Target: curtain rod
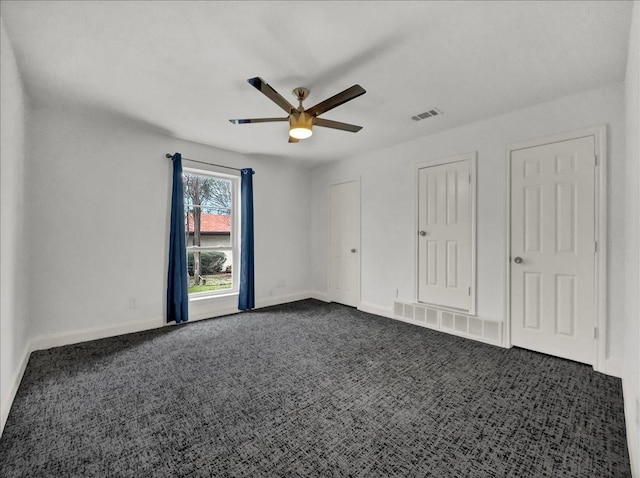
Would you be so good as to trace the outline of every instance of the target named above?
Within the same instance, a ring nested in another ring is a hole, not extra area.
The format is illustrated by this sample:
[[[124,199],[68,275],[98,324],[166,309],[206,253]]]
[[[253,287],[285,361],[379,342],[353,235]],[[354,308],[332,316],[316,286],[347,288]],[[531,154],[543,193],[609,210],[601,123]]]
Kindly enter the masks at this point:
[[[195,160],[189,158],[183,157],[182,158],[182,159],[193,162],[203,164],[210,165],[223,168],[239,171],[242,171],[242,169],[227,166],[211,163]],[[173,155],[169,153],[166,153],[165,156],[168,159],[172,159]]]

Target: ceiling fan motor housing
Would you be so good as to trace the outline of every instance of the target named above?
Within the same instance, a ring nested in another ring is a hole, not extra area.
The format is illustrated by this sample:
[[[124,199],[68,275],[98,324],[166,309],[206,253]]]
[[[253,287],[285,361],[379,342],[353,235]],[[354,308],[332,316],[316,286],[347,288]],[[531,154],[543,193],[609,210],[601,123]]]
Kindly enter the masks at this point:
[[[304,139],[311,136],[314,116],[310,115],[300,108],[293,111],[289,116],[290,128],[289,135],[297,139]]]

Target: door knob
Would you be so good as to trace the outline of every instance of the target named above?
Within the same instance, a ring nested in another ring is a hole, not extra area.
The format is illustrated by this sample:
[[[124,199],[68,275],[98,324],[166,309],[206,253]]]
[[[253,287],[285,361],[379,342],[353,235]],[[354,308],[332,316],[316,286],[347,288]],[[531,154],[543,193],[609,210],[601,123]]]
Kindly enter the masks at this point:
[[[517,264],[519,264],[523,263],[523,259],[520,257],[516,257],[515,256],[514,261]]]
[[[354,248],[353,247],[350,251],[352,252],[350,253],[356,253],[356,249]]]
[[[422,230],[420,232],[419,230],[419,235],[422,236],[426,236],[427,232],[426,234],[426,231]]]

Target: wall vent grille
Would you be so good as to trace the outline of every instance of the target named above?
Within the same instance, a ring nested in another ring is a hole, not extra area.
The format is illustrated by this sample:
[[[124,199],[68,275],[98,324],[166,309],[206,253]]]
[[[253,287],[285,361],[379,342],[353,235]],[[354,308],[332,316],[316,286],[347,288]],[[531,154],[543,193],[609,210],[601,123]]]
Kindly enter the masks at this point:
[[[495,321],[447,311],[431,307],[424,304],[396,302],[394,304],[394,315],[396,319],[422,326],[496,345],[502,345],[503,339],[503,331],[502,322]]]
[[[411,117],[415,121],[420,121],[424,119],[436,116],[443,115],[442,111],[436,108],[432,108],[425,112],[424,112]]]

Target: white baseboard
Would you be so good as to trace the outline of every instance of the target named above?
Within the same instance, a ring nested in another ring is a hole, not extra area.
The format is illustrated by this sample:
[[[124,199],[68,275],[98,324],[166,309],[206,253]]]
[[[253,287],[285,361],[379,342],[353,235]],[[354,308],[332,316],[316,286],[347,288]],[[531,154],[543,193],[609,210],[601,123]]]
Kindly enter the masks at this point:
[[[9,413],[24,374],[31,352],[29,348],[29,344],[28,344],[23,352],[18,369],[15,372],[11,382],[11,387],[4,397],[2,397],[0,421],[0,436],[2,435]]]
[[[236,307],[230,307],[217,310],[211,312],[189,313],[189,318],[188,322],[192,322],[229,315],[238,313],[242,312]]]
[[[63,332],[46,335],[42,335],[32,338],[30,342],[30,351],[41,350],[93,340],[158,328],[165,325],[161,316],[157,318],[126,322],[110,325],[87,328],[69,332]]]
[[[326,295],[320,292],[312,291],[304,291],[295,293],[264,298],[257,300],[255,305],[255,309],[263,308],[283,304],[312,298],[323,301],[328,302]],[[190,311],[189,318],[189,322],[202,320],[240,313],[242,312],[234,305],[229,307],[225,307],[220,309],[210,309],[206,311],[198,312],[194,312]]]
[[[632,476],[636,478],[640,478],[640,427],[635,420],[640,420],[636,415],[640,410],[636,410],[636,400],[640,398],[635,396],[634,392],[623,376],[622,381],[624,404],[627,440]]]
[[[624,371],[623,366],[618,359],[609,358],[604,361],[603,365],[599,371],[604,374],[623,379]]]
[[[330,302],[330,301],[326,292],[316,291],[310,291],[309,293],[308,291],[309,296],[308,298],[314,299],[325,302]]]
[[[306,299],[311,298],[311,292],[307,291],[300,292],[284,295],[269,297],[262,299],[256,301],[256,309],[297,301]]]
[[[295,293],[270,297],[257,300],[255,305],[255,309],[263,308],[297,301],[312,298],[319,298],[312,292],[305,291]],[[222,309],[213,309],[197,312],[190,312],[189,317],[189,322],[224,316],[243,312],[238,309],[236,305],[234,305],[221,308]]]
[[[28,341],[23,352],[20,365],[15,372],[11,383],[11,387],[4,397],[2,397],[0,421],[0,437],[2,433],[12,405],[23,377],[31,352],[66,345],[135,332],[156,328],[163,325],[161,319],[151,319],[153,320],[134,321],[113,325],[82,329],[77,331],[56,333],[55,334],[43,335],[32,338]]]
[[[26,345],[21,361],[20,366],[16,372],[11,383],[11,388],[1,400],[0,409],[0,436],[1,436],[12,405],[25,371],[31,352],[41,350],[131,333],[154,329],[167,325],[163,317],[125,322],[111,325],[87,328],[78,330],[37,336],[30,339]],[[271,297],[257,301],[256,308],[261,308],[311,298],[322,300],[322,293],[306,292]],[[228,307],[212,312],[204,312],[190,315],[190,321],[194,321],[231,314],[238,313],[237,307]]]
[[[377,305],[365,302],[361,302],[359,306],[358,305],[358,310],[375,315],[376,315],[393,319],[394,318],[392,310],[381,307]]]

